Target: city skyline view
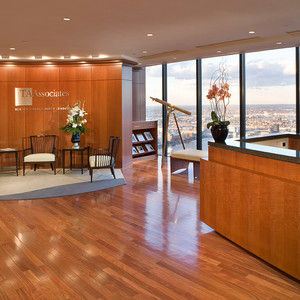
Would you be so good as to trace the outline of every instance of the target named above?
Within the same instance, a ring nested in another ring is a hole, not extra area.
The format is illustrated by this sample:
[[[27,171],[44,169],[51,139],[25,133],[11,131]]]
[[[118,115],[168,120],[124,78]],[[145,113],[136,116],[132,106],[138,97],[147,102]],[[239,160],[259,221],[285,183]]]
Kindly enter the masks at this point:
[[[271,134],[286,133],[296,133],[296,116],[294,106],[289,104],[285,105],[250,105],[247,107],[246,130],[246,137],[251,137]],[[175,113],[185,146],[188,148],[196,148],[196,111],[194,107],[189,105],[185,105],[181,108],[191,112],[191,116],[176,111]],[[239,106],[233,104],[228,111],[228,120],[230,120],[228,139],[238,139],[240,135],[239,112]],[[175,122],[173,117],[171,115],[168,130],[168,155],[170,155],[171,151],[183,149],[182,147]],[[209,121],[210,123],[210,105],[203,106],[202,131],[202,149],[207,151],[208,141],[213,141],[210,130],[206,126]],[[162,143],[162,129],[161,106],[150,106],[147,110],[147,120],[158,120],[158,142],[159,152],[161,155]]]
[[[245,54],[246,76],[246,136],[256,136],[282,132],[296,132],[296,90],[295,67],[295,48],[281,49],[249,53]],[[196,60],[191,61],[177,62],[167,64],[167,102],[192,112],[192,116],[188,116],[175,112],[184,139],[190,148],[196,148]],[[230,121],[228,138],[236,138],[240,137],[239,96],[239,54],[228,56],[202,59],[202,148],[207,150],[207,141],[212,140],[210,130],[206,129],[206,124],[211,121],[210,116],[211,109],[206,95],[209,88],[212,74],[218,69],[220,64],[224,64],[229,75],[228,83],[230,87],[231,98],[226,119]],[[150,97],[162,98],[162,65],[146,68],[146,94],[147,120],[158,119],[158,136],[161,137],[161,104],[151,101]],[[169,145],[168,154],[173,150],[182,148],[175,123],[171,116],[168,134]]]

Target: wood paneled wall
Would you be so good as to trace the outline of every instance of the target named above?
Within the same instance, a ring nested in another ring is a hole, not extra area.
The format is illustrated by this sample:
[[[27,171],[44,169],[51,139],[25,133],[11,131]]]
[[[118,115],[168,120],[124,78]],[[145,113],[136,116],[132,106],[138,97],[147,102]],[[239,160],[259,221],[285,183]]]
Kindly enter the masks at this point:
[[[132,68],[120,62],[113,62],[100,64],[64,65],[30,65],[0,66],[0,95],[1,99],[0,118],[1,122],[0,137],[0,148],[11,147],[22,149],[22,140],[30,135],[43,134],[54,134],[58,136],[57,149],[71,146],[71,136],[58,129],[65,125],[68,112],[64,108],[68,105],[75,104],[79,99],[85,105],[85,109],[88,113],[86,126],[92,130],[81,137],[80,146],[88,145],[92,147],[107,147],[109,135],[121,136],[121,144],[119,152],[119,167],[131,164],[131,135],[132,113]],[[32,88],[33,91],[61,91],[70,92],[68,97],[33,97],[33,106],[15,107],[15,87]],[[62,156],[58,155],[59,164]]]
[[[300,138],[291,138],[290,136],[289,141],[289,149],[296,150],[300,151]]]
[[[146,100],[145,77],[145,68],[133,68],[133,83],[132,90],[133,94],[132,97],[133,99],[132,116],[133,121],[142,121],[146,120],[146,104],[147,98]]]

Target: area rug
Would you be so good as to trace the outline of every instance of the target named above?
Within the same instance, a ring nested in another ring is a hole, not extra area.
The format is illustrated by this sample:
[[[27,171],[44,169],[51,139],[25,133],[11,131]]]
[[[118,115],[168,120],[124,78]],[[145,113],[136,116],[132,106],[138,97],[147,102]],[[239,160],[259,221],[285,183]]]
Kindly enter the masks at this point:
[[[116,179],[114,179],[109,169],[100,169],[93,173],[93,181],[91,184],[90,179],[89,172],[85,171],[82,175],[80,170],[67,171],[66,174],[62,174],[62,170],[59,170],[55,176],[50,169],[42,169],[35,171],[29,169],[24,177],[21,173],[18,177],[14,172],[7,173],[3,172],[0,173],[0,200],[19,200],[38,199],[56,197],[72,195],[96,191],[112,188],[126,184],[124,177],[120,169],[115,169]]]

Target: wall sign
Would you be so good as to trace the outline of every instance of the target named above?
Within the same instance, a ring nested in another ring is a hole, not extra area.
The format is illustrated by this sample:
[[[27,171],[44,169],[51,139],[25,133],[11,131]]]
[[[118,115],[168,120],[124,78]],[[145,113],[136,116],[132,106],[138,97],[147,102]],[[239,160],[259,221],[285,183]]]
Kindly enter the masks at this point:
[[[15,106],[31,106],[32,104],[32,88],[15,88]]]
[[[49,91],[35,91],[37,90],[32,91],[32,88],[15,88],[15,106],[32,106],[32,98],[35,97],[42,98],[40,97],[46,98],[67,97],[71,94],[70,93],[65,91],[55,91],[57,90]]]

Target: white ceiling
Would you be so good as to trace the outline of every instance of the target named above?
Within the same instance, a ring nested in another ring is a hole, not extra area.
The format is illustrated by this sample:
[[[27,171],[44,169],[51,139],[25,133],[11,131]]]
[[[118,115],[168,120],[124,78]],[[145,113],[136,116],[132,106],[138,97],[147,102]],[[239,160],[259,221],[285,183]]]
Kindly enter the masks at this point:
[[[300,45],[300,0],[185,0],[46,0],[1,0],[0,15],[0,55],[14,57],[20,60],[25,60],[35,56],[46,56],[53,60],[66,56],[74,56],[85,60],[93,55],[106,55],[110,58],[125,58],[139,63],[143,66],[199,58],[269,49],[291,47]],[[63,17],[69,17],[72,21],[63,21]],[[255,30],[256,34],[249,34],[249,30]],[[152,33],[154,37],[147,37],[147,33]],[[12,46],[17,50],[9,50]],[[281,46],[275,43],[282,42]]]

